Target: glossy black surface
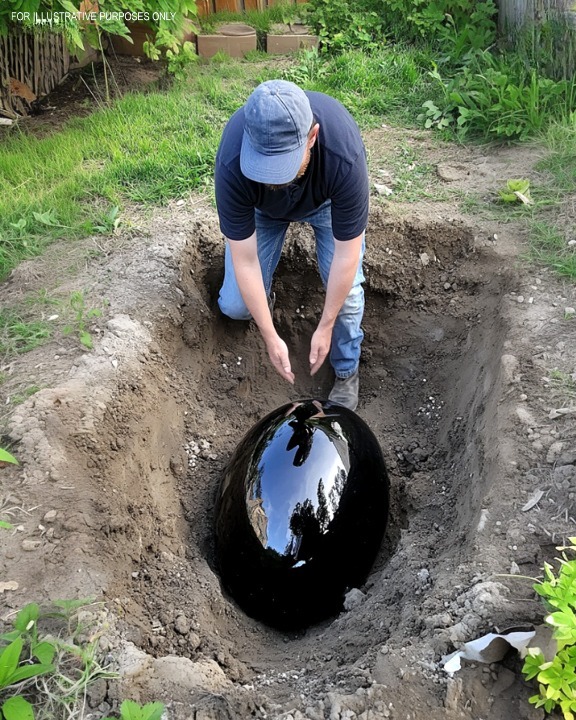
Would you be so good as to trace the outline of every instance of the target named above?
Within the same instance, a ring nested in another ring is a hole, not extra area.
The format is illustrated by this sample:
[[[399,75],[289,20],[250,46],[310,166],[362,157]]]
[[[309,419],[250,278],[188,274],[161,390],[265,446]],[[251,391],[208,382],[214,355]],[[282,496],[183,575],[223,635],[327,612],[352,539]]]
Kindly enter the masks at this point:
[[[224,587],[247,614],[270,625],[284,629],[303,628],[340,612],[345,591],[364,582],[381,544],[388,515],[388,478],[378,442],[368,426],[353,412],[337,404],[312,400],[305,400],[278,408],[255,425],[238,446],[227,467],[219,492],[216,516],[216,544],[217,560]]]

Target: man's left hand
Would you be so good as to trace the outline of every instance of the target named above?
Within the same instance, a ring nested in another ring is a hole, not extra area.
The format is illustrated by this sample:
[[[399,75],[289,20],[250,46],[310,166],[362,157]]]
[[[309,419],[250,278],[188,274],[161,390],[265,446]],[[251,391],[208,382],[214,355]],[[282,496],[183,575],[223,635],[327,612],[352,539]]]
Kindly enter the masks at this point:
[[[309,358],[310,366],[310,374],[314,375],[322,365],[330,349],[332,334],[332,327],[319,325],[312,337],[311,342],[311,349]]]

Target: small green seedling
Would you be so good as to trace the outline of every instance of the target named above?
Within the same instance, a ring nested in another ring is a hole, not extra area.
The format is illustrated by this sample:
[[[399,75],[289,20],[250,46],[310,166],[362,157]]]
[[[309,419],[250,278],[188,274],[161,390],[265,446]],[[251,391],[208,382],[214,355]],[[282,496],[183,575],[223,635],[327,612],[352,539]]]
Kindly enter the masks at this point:
[[[93,342],[92,337],[86,326],[88,320],[102,315],[101,310],[95,308],[87,309],[85,302],[84,293],[80,291],[76,291],[71,293],[69,304],[74,314],[74,321],[65,327],[63,331],[65,335],[71,334],[76,332],[81,344],[88,349],[93,349]]]
[[[120,707],[120,720],[161,720],[164,709],[164,704],[157,702],[149,703],[142,706],[131,700],[125,700]],[[111,717],[107,717],[102,720],[116,720]]]
[[[501,200],[507,203],[516,203],[520,202],[528,205],[532,205],[533,201],[530,195],[530,181],[527,179],[512,179],[507,181],[506,188],[499,191],[499,196]]]
[[[546,562],[544,566],[545,579],[533,587],[542,598],[546,609],[551,611],[545,618],[545,623],[553,629],[553,637],[557,643],[556,654],[552,660],[547,660],[539,648],[529,648],[522,671],[528,680],[536,679],[538,683],[539,693],[529,698],[529,702],[548,713],[560,708],[565,720],[575,720],[576,716],[576,558],[569,559],[565,551],[576,551],[576,537],[570,537],[570,546],[557,548],[561,551],[560,567],[556,575],[553,567]]]

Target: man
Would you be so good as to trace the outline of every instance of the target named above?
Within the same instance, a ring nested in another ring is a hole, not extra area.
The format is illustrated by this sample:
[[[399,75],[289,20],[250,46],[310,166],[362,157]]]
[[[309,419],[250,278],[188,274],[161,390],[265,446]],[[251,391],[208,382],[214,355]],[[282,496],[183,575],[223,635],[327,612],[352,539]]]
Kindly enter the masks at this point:
[[[275,329],[271,312],[271,285],[289,223],[295,221],[309,222],[315,233],[319,270],[326,292],[323,312],[311,340],[309,359],[312,376],[320,368],[329,352],[336,379],[329,398],[354,410],[358,401],[360,347],[363,337],[361,323],[364,307],[362,260],[364,252],[364,234],[368,215],[369,187],[365,151],[358,127],[349,113],[338,101],[324,94],[304,91],[290,81],[272,80],[258,85],[243,107],[232,116],[224,130],[216,159],[215,178],[216,198],[221,230],[226,238],[225,275],[219,298],[220,311],[234,319],[254,319],[265,342],[271,362],[285,380],[294,383],[287,346]]]

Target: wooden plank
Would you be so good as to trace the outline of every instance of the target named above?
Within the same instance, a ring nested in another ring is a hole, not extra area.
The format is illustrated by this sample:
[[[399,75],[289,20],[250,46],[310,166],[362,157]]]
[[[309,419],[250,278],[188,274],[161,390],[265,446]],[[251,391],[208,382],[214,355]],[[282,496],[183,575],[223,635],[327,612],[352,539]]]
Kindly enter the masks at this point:
[[[34,73],[34,91],[39,98],[42,92],[41,78],[42,72],[41,73],[40,54],[40,41],[38,35],[34,33],[33,42],[33,51]]]
[[[240,2],[237,0],[215,0],[215,11],[218,12],[224,11],[237,12],[241,12]]]
[[[214,13],[214,9],[213,5],[212,0],[197,0],[197,4],[198,12],[200,16],[207,16]]]

